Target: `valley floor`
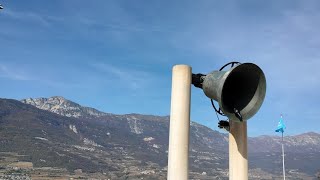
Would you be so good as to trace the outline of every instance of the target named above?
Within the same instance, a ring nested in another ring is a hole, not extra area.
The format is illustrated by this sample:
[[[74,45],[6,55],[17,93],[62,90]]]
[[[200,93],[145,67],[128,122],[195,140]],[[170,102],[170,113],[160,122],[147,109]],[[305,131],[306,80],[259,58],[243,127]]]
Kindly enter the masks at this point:
[[[162,180],[166,179],[166,173],[167,172],[163,171],[159,174],[152,170],[146,170],[142,173],[140,172],[132,173],[134,172],[127,173],[121,172],[99,173],[100,172],[86,173],[82,172],[82,169],[78,169],[73,172],[69,172],[66,168],[44,167],[33,167],[33,164],[30,162],[23,162],[18,160],[22,156],[16,153],[8,152],[0,152],[0,180],[63,180],[73,180],[88,179],[95,180],[130,179],[135,180],[146,179],[151,180],[153,179]],[[249,169],[249,178],[259,180],[264,179],[281,180],[283,177],[278,177],[271,174],[263,171],[260,169]],[[205,172],[201,173],[194,172],[190,172],[191,179],[201,179],[205,180],[214,179],[228,179],[227,171],[225,174],[219,174],[219,176],[207,176]],[[288,179],[292,179],[311,180],[315,178],[310,177],[305,174],[294,172],[288,172],[287,177]]]

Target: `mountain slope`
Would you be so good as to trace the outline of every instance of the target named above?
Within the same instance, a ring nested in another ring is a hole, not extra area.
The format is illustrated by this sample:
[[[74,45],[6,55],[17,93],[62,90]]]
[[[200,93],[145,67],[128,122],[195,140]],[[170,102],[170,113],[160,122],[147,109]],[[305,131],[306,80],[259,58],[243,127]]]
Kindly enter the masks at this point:
[[[69,129],[69,125],[79,125],[82,123],[75,119],[65,117],[35,108],[32,106],[23,104],[14,100],[0,99],[0,151],[5,152],[14,152],[25,156],[21,157],[21,160],[32,161],[35,167],[48,166],[59,167],[63,167],[71,170],[75,167],[79,168],[84,167],[88,164],[94,169],[99,167],[98,166],[83,158],[78,156],[75,158],[76,154],[72,153],[75,145],[81,145],[83,140],[80,136]]]
[[[109,114],[96,119],[76,118],[62,116],[51,112],[42,110],[27,104],[24,104],[18,101],[5,99],[0,99],[0,152],[19,153],[19,161],[25,161],[32,162],[35,168],[43,167],[66,168],[70,173],[79,168],[85,173],[99,173],[115,179],[126,177],[145,177],[148,179],[165,179],[166,174],[168,140],[168,117],[146,116],[134,114],[126,115],[113,115]],[[220,143],[213,140],[207,141],[205,140],[221,134],[206,128],[198,132],[194,131],[190,141],[198,143],[190,145],[193,155],[190,160],[196,161],[193,172],[193,178],[198,176],[204,171],[198,172],[197,169],[202,167],[205,162],[212,164],[224,164],[221,171],[207,167],[209,175],[225,173],[226,163],[222,160],[226,158],[219,148],[213,150],[212,153],[206,152],[211,148],[207,145],[213,146]],[[209,132],[206,136],[200,138],[200,132],[204,133]],[[202,128],[202,126],[195,124],[192,128]],[[218,156],[222,153],[222,157]]]
[[[0,152],[19,153],[18,160],[32,162],[35,168],[45,167],[66,168],[71,175],[75,170],[80,169],[85,174],[95,177],[117,179],[126,178],[133,179],[137,178],[156,179],[166,179],[166,173],[169,127],[169,117],[150,116],[135,114],[120,115],[106,114],[95,116],[86,114],[82,111],[83,115],[75,117],[67,117],[67,114],[72,114],[76,103],[66,100],[71,106],[63,106],[63,111],[50,112],[52,108],[45,108],[48,110],[42,110],[31,105],[22,103],[16,100],[0,99]],[[192,122],[190,132],[190,179],[228,179],[228,136],[196,123]],[[309,133],[296,136],[285,137],[285,141],[287,168],[287,178],[303,178],[314,177],[320,166],[319,140],[320,135],[316,133]],[[271,179],[281,176],[281,149],[279,137],[271,136],[261,136],[254,138],[249,138],[249,155],[250,179]],[[34,105],[41,107],[46,103]],[[0,179],[1,177],[1,158],[0,160]],[[62,112],[64,116],[56,114]],[[67,109],[71,109],[69,113]]]

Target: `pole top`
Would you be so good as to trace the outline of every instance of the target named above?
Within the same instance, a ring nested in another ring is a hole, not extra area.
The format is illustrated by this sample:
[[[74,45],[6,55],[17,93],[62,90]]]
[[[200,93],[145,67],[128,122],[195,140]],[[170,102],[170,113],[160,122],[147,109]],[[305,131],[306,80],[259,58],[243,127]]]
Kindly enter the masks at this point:
[[[181,69],[187,69],[192,68],[188,65],[182,64],[177,64],[179,65],[174,65],[173,68],[173,70],[181,70],[179,69],[183,70]]]

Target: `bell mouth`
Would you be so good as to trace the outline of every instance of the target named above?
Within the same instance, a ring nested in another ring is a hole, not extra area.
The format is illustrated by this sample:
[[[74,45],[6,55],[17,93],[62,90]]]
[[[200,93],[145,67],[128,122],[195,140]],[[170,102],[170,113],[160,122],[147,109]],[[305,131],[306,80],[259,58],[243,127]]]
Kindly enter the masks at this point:
[[[258,110],[262,104],[265,96],[266,86],[266,80],[263,72],[257,65],[250,63],[245,63],[239,65],[235,67],[231,71],[226,78],[222,90],[220,106],[223,110],[226,115],[234,114],[235,109],[241,112],[242,116],[246,119],[248,119],[254,115]]]

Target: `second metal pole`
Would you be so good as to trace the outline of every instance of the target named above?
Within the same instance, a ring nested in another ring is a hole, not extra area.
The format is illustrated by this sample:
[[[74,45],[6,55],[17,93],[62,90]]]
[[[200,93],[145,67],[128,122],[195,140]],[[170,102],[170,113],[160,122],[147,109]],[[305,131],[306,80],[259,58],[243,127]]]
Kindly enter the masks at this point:
[[[229,144],[229,180],[248,180],[248,165],[247,146],[247,123],[246,121],[240,122],[235,122],[231,120],[229,123],[230,123]]]

